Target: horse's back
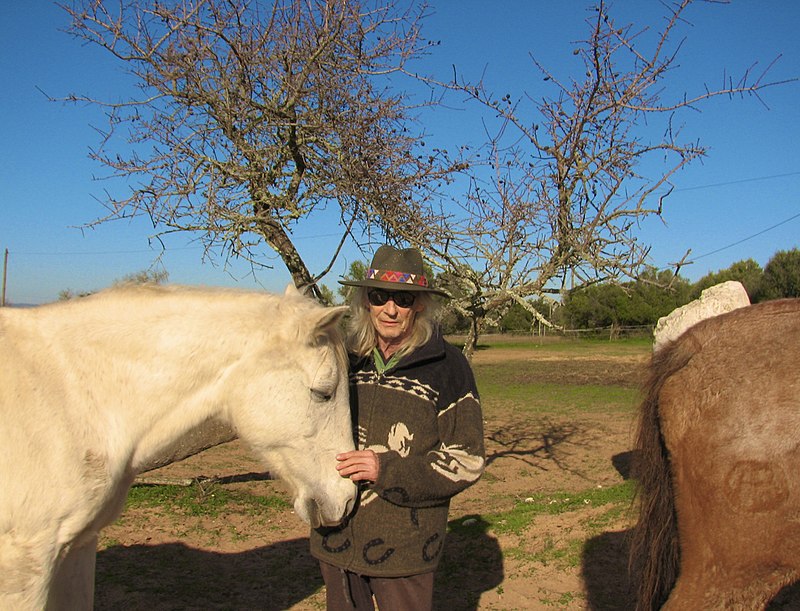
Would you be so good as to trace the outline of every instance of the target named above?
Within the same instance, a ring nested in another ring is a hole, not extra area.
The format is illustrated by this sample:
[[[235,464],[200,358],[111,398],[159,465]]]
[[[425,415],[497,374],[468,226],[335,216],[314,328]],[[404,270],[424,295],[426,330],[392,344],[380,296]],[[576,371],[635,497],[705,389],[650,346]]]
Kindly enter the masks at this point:
[[[772,301],[744,308],[706,320],[692,327],[670,347],[671,356],[684,361],[684,365],[671,375],[660,391],[659,401],[662,423],[670,431],[668,436],[677,442],[693,424],[711,426],[720,421],[732,420],[739,416],[749,416],[742,423],[759,414],[769,420],[794,417],[796,410],[789,409],[798,402],[798,395],[791,392],[800,382],[800,369],[796,366],[800,352],[800,299]]]
[[[704,605],[713,598],[723,605],[764,604],[762,598],[800,575],[800,447],[800,300],[778,300],[744,308],[698,323],[667,348],[685,363],[666,379],[658,394],[658,407],[664,441],[670,455],[680,543],[681,575],[674,597],[688,591],[705,592]],[[725,585],[715,591],[708,579],[712,578]]]

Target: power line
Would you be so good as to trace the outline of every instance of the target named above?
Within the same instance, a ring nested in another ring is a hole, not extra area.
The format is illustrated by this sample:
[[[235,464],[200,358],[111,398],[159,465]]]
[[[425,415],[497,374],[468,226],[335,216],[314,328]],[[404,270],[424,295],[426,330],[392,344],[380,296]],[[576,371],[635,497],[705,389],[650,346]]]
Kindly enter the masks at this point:
[[[37,256],[90,256],[107,255],[130,254],[149,254],[158,252],[160,251],[148,250],[140,250],[99,251],[83,251],[61,252],[38,252],[12,251],[14,255]],[[169,251],[188,250],[198,250],[204,247],[181,247],[179,248],[170,248]]]
[[[679,188],[675,189],[674,192],[683,191],[689,191],[709,188],[739,184],[786,177],[795,176],[800,174],[800,172],[791,172],[787,173],[767,176],[756,177],[710,184]]]
[[[130,254],[142,254],[153,253],[153,249],[141,250],[109,251],[85,251],[63,252],[36,252],[12,251],[14,255],[37,256],[88,256]],[[773,175],[754,177],[732,181],[678,188],[673,191],[688,191],[725,186],[800,175],[800,171]],[[780,226],[800,216],[798,214],[761,231],[738,241],[713,251],[694,258],[696,260],[714,254],[742,243]],[[339,236],[340,234],[330,233],[304,236],[294,236],[299,241]],[[185,247],[171,248],[165,249],[169,251],[201,250],[203,246],[189,246]]]
[[[693,262],[697,260],[717,253],[740,244],[774,229],[795,219],[800,217],[800,212],[782,221],[749,236],[727,245],[712,251],[693,258]]]
[[[47,252],[25,251],[12,251],[14,255],[37,256],[90,256],[107,255],[130,254],[147,254],[164,252],[165,253],[177,251],[200,250],[204,249],[204,246],[188,246],[184,247],[172,247],[166,248],[162,251],[158,251],[151,249],[123,250],[115,251],[69,251]],[[340,237],[341,233],[328,233],[303,236],[295,236],[294,239],[298,241],[331,237]]]

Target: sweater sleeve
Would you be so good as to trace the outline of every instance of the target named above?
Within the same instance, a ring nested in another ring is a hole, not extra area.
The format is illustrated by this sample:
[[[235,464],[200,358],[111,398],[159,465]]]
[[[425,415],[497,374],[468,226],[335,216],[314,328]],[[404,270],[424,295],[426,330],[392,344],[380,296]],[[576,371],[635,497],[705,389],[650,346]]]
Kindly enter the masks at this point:
[[[380,468],[378,480],[373,486],[373,490],[388,501],[401,506],[416,507],[432,506],[446,502],[453,496],[476,482],[482,474],[485,463],[483,420],[479,397],[472,372],[467,361],[459,351],[450,354],[452,370],[440,383],[442,387],[437,417],[438,445],[423,454],[414,454],[404,457],[394,450],[379,454]]]

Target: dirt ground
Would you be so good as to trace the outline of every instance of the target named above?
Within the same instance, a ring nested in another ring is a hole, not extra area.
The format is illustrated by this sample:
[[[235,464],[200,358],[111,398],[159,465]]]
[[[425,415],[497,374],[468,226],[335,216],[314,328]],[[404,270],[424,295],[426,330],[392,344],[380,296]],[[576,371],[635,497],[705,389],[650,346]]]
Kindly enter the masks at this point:
[[[630,514],[621,515],[598,531],[585,531],[597,508],[537,517],[523,535],[494,533],[479,516],[511,509],[514,503],[538,493],[585,491],[622,482],[629,475],[633,414],[582,414],[580,418],[525,418],[501,412],[486,418],[487,472],[479,483],[452,501],[450,519],[456,523],[474,519],[469,532],[455,527],[447,538],[435,592],[437,610],[632,609],[627,577],[626,538],[633,520]],[[103,531],[97,561],[96,609],[105,610],[145,609],[149,611],[219,609],[324,609],[324,587],[315,562],[308,553],[307,528],[289,509],[261,512],[234,512],[216,517],[175,515],[149,508],[126,511],[121,520]],[[283,492],[282,483],[270,480],[242,443],[234,441],[148,474],[157,478],[205,478],[204,493],[211,494],[223,487],[265,496]],[[637,386],[645,356],[622,356],[600,362],[588,359],[578,367],[548,369],[550,377],[583,375],[587,384],[612,377],[625,386]],[[509,357],[501,349],[476,353],[475,365]],[[578,563],[541,551],[577,548]]]

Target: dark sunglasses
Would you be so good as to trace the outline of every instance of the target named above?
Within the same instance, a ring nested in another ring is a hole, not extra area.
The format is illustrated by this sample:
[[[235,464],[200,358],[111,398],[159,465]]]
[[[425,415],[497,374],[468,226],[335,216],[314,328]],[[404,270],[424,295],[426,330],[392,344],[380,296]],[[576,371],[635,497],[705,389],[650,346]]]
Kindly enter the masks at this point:
[[[415,294],[405,291],[389,291],[381,289],[371,289],[367,294],[369,303],[374,306],[381,306],[387,303],[390,299],[394,302],[396,306],[403,308],[408,308],[412,307],[415,301]]]

